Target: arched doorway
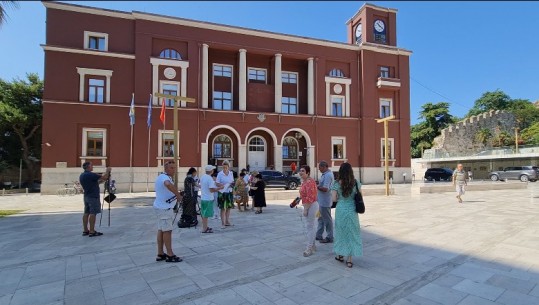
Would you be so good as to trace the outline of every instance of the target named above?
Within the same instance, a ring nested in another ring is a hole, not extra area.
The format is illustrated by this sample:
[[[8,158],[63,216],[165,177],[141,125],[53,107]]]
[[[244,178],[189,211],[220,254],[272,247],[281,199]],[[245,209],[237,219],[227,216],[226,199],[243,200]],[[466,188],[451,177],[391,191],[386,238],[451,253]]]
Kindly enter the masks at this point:
[[[262,137],[258,136],[253,136],[248,143],[248,158],[247,163],[249,164],[251,172],[253,170],[261,171],[266,169],[267,155],[267,148],[266,141]]]

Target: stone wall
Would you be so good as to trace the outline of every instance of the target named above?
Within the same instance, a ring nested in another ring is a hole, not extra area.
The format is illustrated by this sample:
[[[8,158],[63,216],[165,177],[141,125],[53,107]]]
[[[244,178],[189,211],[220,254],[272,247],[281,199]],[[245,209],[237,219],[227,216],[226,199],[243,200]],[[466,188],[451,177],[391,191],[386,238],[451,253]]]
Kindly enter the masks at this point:
[[[505,131],[510,134],[514,134],[514,129],[516,122],[514,115],[503,110],[493,110],[474,116],[473,116],[449,126],[441,131],[441,135],[435,138],[432,150],[441,153],[446,153],[446,152],[467,154],[473,152],[479,152],[490,147],[490,141],[485,145],[476,140],[476,134],[482,129],[489,129],[494,138],[497,128],[500,132]]]

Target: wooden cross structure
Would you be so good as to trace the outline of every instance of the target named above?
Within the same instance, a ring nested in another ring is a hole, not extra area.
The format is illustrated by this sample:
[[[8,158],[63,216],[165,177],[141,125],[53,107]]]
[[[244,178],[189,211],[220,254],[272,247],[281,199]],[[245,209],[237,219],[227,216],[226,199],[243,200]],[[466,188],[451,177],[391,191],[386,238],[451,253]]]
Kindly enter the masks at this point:
[[[178,172],[177,170],[179,166],[178,137],[178,102],[182,101],[189,103],[194,103],[197,101],[193,98],[190,98],[181,96],[171,95],[159,93],[154,93],[154,96],[158,98],[164,98],[174,100],[173,118],[174,138],[174,146],[173,153],[174,161],[176,166],[176,170],[174,176],[174,182],[177,189],[178,187]]]
[[[388,122],[391,120],[395,119],[395,115],[391,115],[382,119],[377,119],[376,122],[379,123],[384,123],[384,153],[385,175],[385,195],[389,197],[389,170],[388,166],[389,162],[388,161],[389,157],[388,146]]]

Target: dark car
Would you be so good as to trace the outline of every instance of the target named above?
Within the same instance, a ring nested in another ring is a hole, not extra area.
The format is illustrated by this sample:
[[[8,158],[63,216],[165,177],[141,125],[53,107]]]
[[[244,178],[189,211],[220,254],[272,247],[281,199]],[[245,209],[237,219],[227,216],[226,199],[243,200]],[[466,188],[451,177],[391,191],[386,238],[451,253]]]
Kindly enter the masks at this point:
[[[492,181],[505,180],[519,180],[523,182],[531,181],[533,182],[538,180],[539,176],[539,167],[535,166],[515,166],[511,167],[507,167],[503,169],[505,170],[499,171],[493,171],[489,173],[489,177]]]
[[[300,178],[296,176],[292,176],[286,175],[281,172],[273,170],[264,170],[259,172],[260,173],[267,186],[281,186],[286,189],[295,190],[300,184]]]
[[[430,181],[439,181],[443,180],[448,181],[452,179],[453,172],[451,169],[445,168],[429,168],[425,173],[424,178],[425,180]]]

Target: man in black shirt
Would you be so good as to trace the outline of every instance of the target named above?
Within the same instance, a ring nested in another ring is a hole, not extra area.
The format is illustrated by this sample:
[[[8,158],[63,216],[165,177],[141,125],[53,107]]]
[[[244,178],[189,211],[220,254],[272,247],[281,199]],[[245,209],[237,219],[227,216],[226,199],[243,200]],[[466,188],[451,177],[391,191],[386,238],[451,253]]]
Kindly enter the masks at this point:
[[[104,235],[103,233],[95,231],[96,214],[101,213],[100,198],[100,191],[99,184],[107,180],[110,176],[111,168],[107,166],[106,171],[102,176],[92,172],[93,168],[93,164],[90,162],[85,162],[83,165],[84,172],[80,175],[79,180],[84,192],[84,212],[82,220],[83,222],[83,231],[82,235],[91,237]]]

